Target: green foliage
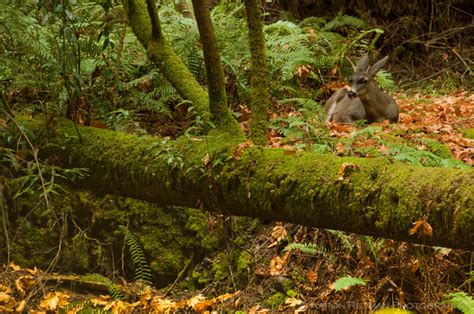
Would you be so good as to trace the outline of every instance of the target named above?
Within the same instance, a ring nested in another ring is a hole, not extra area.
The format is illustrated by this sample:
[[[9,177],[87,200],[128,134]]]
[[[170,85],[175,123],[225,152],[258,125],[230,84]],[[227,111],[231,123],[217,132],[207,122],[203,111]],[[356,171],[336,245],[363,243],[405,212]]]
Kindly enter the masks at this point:
[[[338,292],[342,290],[345,290],[353,286],[358,285],[366,285],[366,281],[363,279],[355,277],[346,276],[340,278],[335,281],[334,286],[335,291]]]
[[[419,141],[429,149],[429,151],[430,151],[437,156],[444,159],[451,159],[453,156],[450,149],[444,144],[436,140],[428,138],[423,138]]]
[[[297,250],[306,255],[313,256],[320,255],[328,259],[332,262],[336,262],[336,258],[329,250],[314,243],[300,243],[292,242],[294,243],[289,243],[284,249],[283,251],[290,251]]]
[[[122,226],[121,229],[124,234],[125,238],[125,242],[130,252],[135,272],[135,280],[139,280],[147,284],[151,284],[152,275],[150,267],[146,259],[144,251],[140,242],[136,236],[130,231],[126,228]]]
[[[347,139],[346,144],[350,146],[354,144],[359,138],[364,139],[373,139],[387,148],[383,154],[373,147],[369,148],[369,154],[373,156],[388,156],[396,160],[418,166],[431,167],[469,169],[470,167],[459,160],[454,159],[448,147],[434,139],[424,138],[420,140],[421,144],[425,145],[427,150],[420,150],[415,144],[407,142],[402,142],[401,140],[393,141],[385,134],[381,134],[382,128],[378,126],[368,126],[368,127],[358,130]],[[354,147],[354,152],[358,154],[367,154],[367,147],[360,148]]]
[[[126,300],[127,297],[121,287],[108,278],[102,275],[95,273],[91,274],[89,274],[82,276],[81,275],[81,280],[87,282],[87,281],[95,283],[100,283],[106,285],[109,293],[112,297],[113,299],[118,300]]]
[[[286,299],[287,299],[287,295],[283,293],[279,292],[277,292],[268,298],[265,302],[266,305],[272,309],[276,310],[277,309],[282,305],[284,304]]]
[[[392,91],[396,89],[396,85],[392,77],[391,73],[383,69],[377,72],[375,79],[378,85],[383,89],[388,91]]]
[[[473,314],[474,312],[474,300],[471,296],[464,292],[457,292],[455,293],[450,293],[446,295],[446,300],[442,302],[445,303],[450,304],[460,311],[465,314]]]

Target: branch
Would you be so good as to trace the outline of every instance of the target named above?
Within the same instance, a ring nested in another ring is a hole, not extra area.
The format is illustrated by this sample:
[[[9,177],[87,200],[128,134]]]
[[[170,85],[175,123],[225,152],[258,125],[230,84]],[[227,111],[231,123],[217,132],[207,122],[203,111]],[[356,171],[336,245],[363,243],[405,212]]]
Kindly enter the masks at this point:
[[[78,186],[100,193],[110,193],[149,201],[164,205],[199,207],[215,212],[295,223],[321,228],[326,228],[417,243],[474,250],[474,177],[472,169],[466,170],[414,167],[382,158],[367,158],[337,157],[331,154],[321,155],[302,153],[287,155],[280,149],[247,148],[241,157],[233,151],[237,144],[235,138],[226,133],[208,136],[205,141],[184,138],[174,141],[164,142],[152,136],[137,137],[132,135],[87,127],[80,128],[84,140],[82,144],[75,136],[74,125],[63,121],[56,132],[55,145],[49,145],[41,152],[47,156],[56,155],[55,160],[67,160],[70,167],[86,167],[90,169],[90,177],[81,181]],[[408,233],[413,230],[413,223],[425,221],[434,229],[431,236],[422,232],[422,227],[414,236]],[[38,122],[32,121],[29,125],[34,128]]]

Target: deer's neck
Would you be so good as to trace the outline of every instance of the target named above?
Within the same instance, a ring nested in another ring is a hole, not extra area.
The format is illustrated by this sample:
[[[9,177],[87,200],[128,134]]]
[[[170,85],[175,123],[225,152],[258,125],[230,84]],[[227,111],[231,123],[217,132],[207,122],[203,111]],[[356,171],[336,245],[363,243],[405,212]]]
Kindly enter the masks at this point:
[[[373,81],[370,81],[368,84],[367,88],[368,92],[363,95],[360,95],[359,98],[364,104],[369,104],[377,101],[377,96],[380,92],[380,91],[377,86]]]

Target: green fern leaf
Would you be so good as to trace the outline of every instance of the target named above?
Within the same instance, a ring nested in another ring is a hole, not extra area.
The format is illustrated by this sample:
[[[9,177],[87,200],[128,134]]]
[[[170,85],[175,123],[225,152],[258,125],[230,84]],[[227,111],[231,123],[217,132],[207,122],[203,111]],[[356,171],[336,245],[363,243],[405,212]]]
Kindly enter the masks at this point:
[[[126,228],[121,226],[122,231],[125,236],[125,242],[129,249],[135,269],[135,280],[140,280],[147,284],[151,284],[152,273],[147,261],[145,257],[145,254],[142,248],[141,244],[135,235]]]

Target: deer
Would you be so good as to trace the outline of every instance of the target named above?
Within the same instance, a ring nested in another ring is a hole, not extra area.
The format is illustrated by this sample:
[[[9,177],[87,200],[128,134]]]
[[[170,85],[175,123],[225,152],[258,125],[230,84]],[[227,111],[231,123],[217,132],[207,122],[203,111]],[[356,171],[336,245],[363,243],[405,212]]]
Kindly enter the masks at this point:
[[[353,68],[353,73],[349,81],[351,88],[341,88],[328,99],[325,105],[325,109],[327,113],[327,121],[334,121],[346,123],[352,123],[357,120],[366,119],[369,123],[387,120],[394,122],[398,122],[399,109],[394,99],[387,93],[379,89],[374,81],[374,77],[381,68],[383,68],[388,60],[388,55],[369,67],[369,57],[366,53],[358,60],[357,65]]]

